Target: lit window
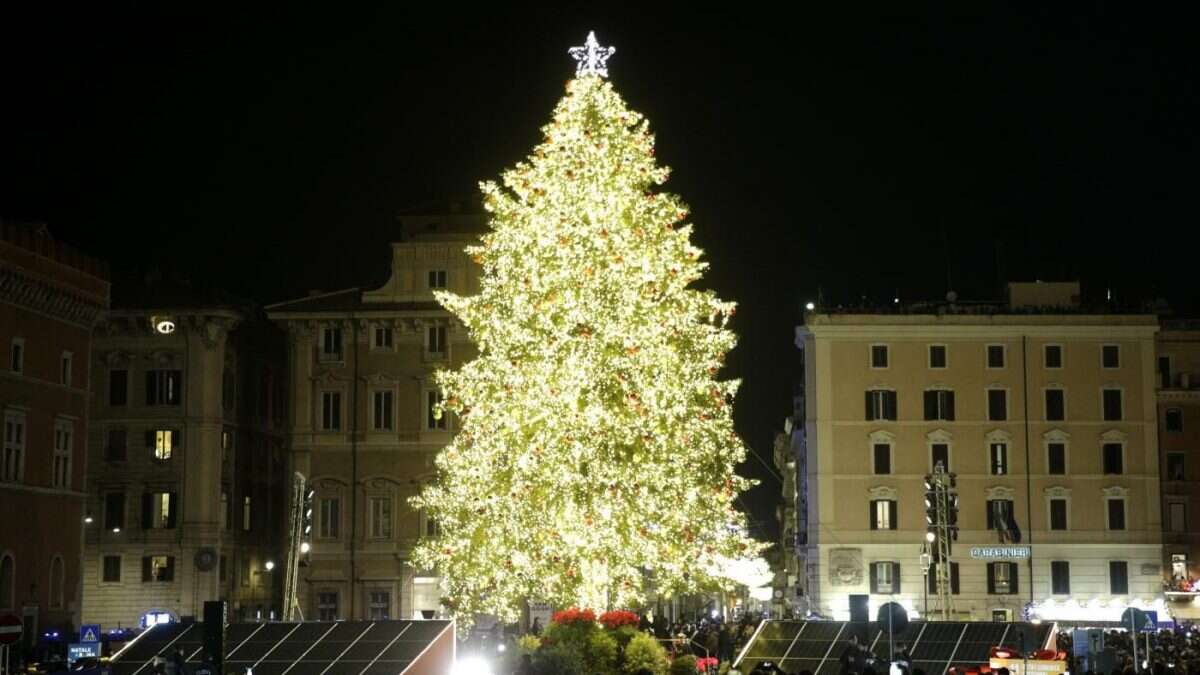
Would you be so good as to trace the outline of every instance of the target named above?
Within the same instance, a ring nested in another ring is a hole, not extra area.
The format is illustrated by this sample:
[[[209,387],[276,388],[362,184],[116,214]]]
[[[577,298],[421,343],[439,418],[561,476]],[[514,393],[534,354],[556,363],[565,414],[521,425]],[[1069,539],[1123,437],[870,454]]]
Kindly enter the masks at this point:
[[[173,529],[176,525],[176,499],[174,493],[164,492],[145,493],[143,500],[143,529]]]
[[[160,429],[153,432],[154,436],[153,455],[156,460],[168,460],[172,457],[175,446],[176,448],[177,432],[173,430],[166,430]]]
[[[893,562],[876,562],[871,564],[871,592],[877,594],[892,594],[899,591],[899,563]]]
[[[158,555],[143,557],[143,567],[142,582],[168,582],[173,581],[174,575],[174,558],[171,556]]]
[[[870,501],[870,530],[893,530],[897,529],[897,502],[894,500],[879,499]]]

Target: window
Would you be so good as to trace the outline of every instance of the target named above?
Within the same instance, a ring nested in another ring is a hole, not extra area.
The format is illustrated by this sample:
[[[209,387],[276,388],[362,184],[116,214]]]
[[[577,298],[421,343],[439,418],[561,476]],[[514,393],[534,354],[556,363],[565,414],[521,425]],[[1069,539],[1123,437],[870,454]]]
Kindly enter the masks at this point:
[[[446,330],[446,326],[442,325],[427,327],[427,352],[430,357],[437,358],[444,358],[447,350]]]
[[[937,420],[954,421],[954,392],[950,390],[926,390],[924,394],[924,417],[926,421]]]
[[[68,420],[55,420],[54,429],[52,480],[52,487],[69,489],[71,485],[71,471],[73,440],[73,423]]]
[[[373,429],[377,431],[386,430],[391,430],[393,427],[393,391],[375,391],[373,394]]]
[[[1174,533],[1187,533],[1186,512],[1186,503],[1177,501],[1172,501],[1167,504],[1168,508],[1167,519],[1167,531]]]
[[[1008,531],[1009,521],[1013,519],[1014,509],[1013,501],[1008,499],[995,499],[986,501],[986,528],[989,530],[999,530]]]
[[[1108,529],[1114,531],[1121,531],[1126,529],[1126,511],[1124,498],[1106,498],[1107,520]]]
[[[13,338],[11,344],[11,352],[10,367],[11,371],[18,374],[22,374],[24,370],[24,342],[23,338]]]
[[[1160,388],[1167,389],[1171,388],[1172,383],[1171,356],[1159,356],[1157,360],[1158,364],[1158,372],[1160,380]]]
[[[252,530],[252,512],[251,507],[252,503],[251,496],[247,495],[243,497],[242,508],[242,530],[248,532]]]
[[[162,461],[171,459],[175,449],[181,445],[179,433],[177,430],[162,429],[157,429],[152,431],[147,432],[148,438],[148,444],[150,445],[154,459]]]
[[[142,582],[169,582],[173,581],[174,575],[174,556],[156,555],[154,556],[146,556],[142,558]]]
[[[1115,369],[1120,367],[1120,350],[1119,345],[1111,344],[1107,344],[1101,346],[1102,367],[1106,369]]]
[[[1183,432],[1183,413],[1182,409],[1176,408],[1171,408],[1166,410],[1165,415],[1165,430],[1169,432]]]
[[[110,492],[105,495],[105,510],[104,517],[105,529],[112,531],[118,531],[125,526],[125,494],[122,492]]]
[[[866,420],[897,420],[897,399],[896,392],[892,390],[867,390],[866,395]]]
[[[994,562],[987,565],[987,574],[988,594],[995,595],[1012,595],[1018,593],[1018,572],[1017,563],[1011,562]]]
[[[124,429],[109,429],[107,433],[106,458],[107,461],[125,461],[127,457],[127,431]]]
[[[950,590],[952,595],[956,595],[960,593],[959,569],[959,563],[955,562],[951,562],[949,572]],[[937,578],[939,563],[931,563],[927,576],[928,592],[935,595],[938,591],[938,580]]]
[[[152,370],[146,372],[146,405],[180,405],[182,396],[182,370]]]
[[[73,356],[72,352],[64,351],[60,358],[60,383],[69,386],[72,384]]]
[[[220,516],[221,524],[220,526],[222,530],[231,530],[231,515],[229,499],[229,495],[226,491],[222,491],[220,499]]]
[[[887,345],[872,345],[870,348],[871,362],[871,367],[877,369],[885,369],[889,367],[889,353]]]
[[[1045,389],[1045,419],[1048,421],[1061,421],[1065,420],[1065,391],[1057,388]]]
[[[252,579],[251,562],[248,556],[244,556],[239,559],[239,576],[241,586],[250,588]]]
[[[426,515],[425,520],[424,536],[432,538],[438,536],[440,532],[440,529],[436,519]]]
[[[392,532],[391,499],[387,497],[371,497],[370,502],[370,521],[369,525],[370,537],[378,539],[391,539]]]
[[[336,621],[338,618],[338,594],[335,592],[321,592],[317,594],[318,621]]]
[[[986,360],[987,368],[992,369],[1001,369],[1005,368],[1006,356],[1004,345],[987,345],[986,350]]]
[[[1069,570],[1069,562],[1065,561],[1051,561],[1051,593],[1057,595],[1070,595]]]
[[[1050,530],[1055,531],[1066,531],[1068,528],[1068,500],[1064,498],[1051,498],[1049,502]]]
[[[143,502],[142,513],[143,529],[172,529],[176,527],[176,516],[177,498],[176,493],[162,492],[143,493]]]
[[[1047,443],[1047,473],[1053,475],[1066,475],[1066,443],[1056,442]]]
[[[336,431],[341,429],[341,397],[340,392],[332,391],[326,391],[322,393],[322,430],[329,431]]]
[[[447,274],[446,270],[430,270],[428,273],[428,286],[432,289],[442,289],[447,287]]]
[[[121,557],[118,555],[105,555],[102,559],[103,574],[102,579],[104,583],[119,583],[121,580]]]
[[[945,472],[951,471],[949,453],[949,444],[945,443],[934,443],[930,445],[931,461],[931,470],[940,464]]]
[[[947,367],[947,347],[944,345],[930,345],[928,349],[929,357],[929,368],[936,369],[943,369]]]
[[[877,594],[894,594],[900,592],[900,564],[895,562],[873,562],[870,567],[870,584],[871,592]]]
[[[3,457],[3,463],[0,467],[0,481],[9,482],[16,482],[23,479],[24,453],[26,442],[26,419],[24,413],[13,411],[5,411],[5,418]]]
[[[52,608],[62,608],[64,604],[64,590],[65,574],[64,565],[61,556],[56,555],[51,559],[50,572],[49,603]]]
[[[5,555],[0,558],[0,608],[11,609],[15,609],[15,561],[12,555]]]
[[[1103,419],[1106,421],[1119,421],[1123,418],[1122,393],[1121,389],[1115,389],[1107,388],[1102,390],[1103,410]]]
[[[1166,454],[1167,464],[1167,480],[1174,481],[1181,481],[1185,479],[1185,457],[1184,453],[1176,452],[1170,452]]]
[[[1044,345],[1044,367],[1048,369],[1059,369],[1063,367],[1063,347],[1060,345]]]
[[[372,620],[387,620],[390,615],[390,593],[386,591],[370,591],[368,595],[369,607],[369,618]]]
[[[439,411],[438,406],[441,400],[439,393],[435,391],[429,391],[427,394],[427,429],[432,430],[443,430],[447,429],[447,416],[444,411]]]
[[[882,443],[873,444],[873,471],[875,474],[884,475],[891,473],[891,445]]]
[[[1115,595],[1127,595],[1129,591],[1128,586],[1128,564],[1124,561],[1109,561],[1109,570],[1110,594]]]
[[[109,371],[109,404],[112,406],[123,406],[127,404],[128,400],[128,371],[123,369]]]
[[[1102,453],[1103,473],[1106,475],[1118,475],[1123,474],[1123,445],[1120,443],[1104,443],[1102,447]]]
[[[319,518],[318,537],[323,538],[335,539],[339,537],[340,529],[340,499],[335,497],[333,498],[321,498],[319,501]]]
[[[324,327],[322,330],[322,339],[319,360],[324,361],[339,361],[343,360],[342,336],[342,329],[339,327]]]
[[[377,326],[374,330],[373,348],[377,350],[391,350],[393,347],[393,331],[391,327],[381,326]]]
[[[872,500],[870,503],[870,530],[897,530],[897,502],[894,500]]]
[[[987,389],[988,419],[992,421],[1006,421],[1008,409],[1007,390],[1001,389]]]
[[[1003,442],[992,442],[989,447],[989,465],[991,475],[1006,475],[1009,473],[1008,460],[1008,444]]]

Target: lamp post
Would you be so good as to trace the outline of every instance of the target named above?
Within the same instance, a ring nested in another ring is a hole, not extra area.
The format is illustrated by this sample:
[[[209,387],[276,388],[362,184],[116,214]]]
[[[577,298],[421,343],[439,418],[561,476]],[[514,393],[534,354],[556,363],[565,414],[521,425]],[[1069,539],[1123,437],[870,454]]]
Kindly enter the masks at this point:
[[[928,609],[928,574],[931,560],[930,547],[935,537],[934,532],[926,532],[925,537],[925,541],[923,542],[919,558],[923,577],[923,611],[922,615],[927,621]]]

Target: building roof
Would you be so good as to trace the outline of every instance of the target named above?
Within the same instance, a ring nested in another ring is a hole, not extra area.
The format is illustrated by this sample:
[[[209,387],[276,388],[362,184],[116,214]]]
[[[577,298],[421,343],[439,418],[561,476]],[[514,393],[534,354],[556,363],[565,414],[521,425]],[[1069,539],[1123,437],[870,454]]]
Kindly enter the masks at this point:
[[[300,314],[342,313],[357,312],[365,313],[382,312],[443,312],[443,308],[436,301],[398,302],[363,302],[361,288],[351,288],[332,292],[315,294],[302,298],[280,302],[265,307],[268,313],[274,317],[283,315]]]

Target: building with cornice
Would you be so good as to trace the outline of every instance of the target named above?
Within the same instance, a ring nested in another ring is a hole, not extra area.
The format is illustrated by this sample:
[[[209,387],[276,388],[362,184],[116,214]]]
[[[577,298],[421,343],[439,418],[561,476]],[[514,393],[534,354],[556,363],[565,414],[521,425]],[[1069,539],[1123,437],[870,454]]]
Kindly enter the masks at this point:
[[[924,479],[938,463],[956,475],[959,533],[949,563],[953,617],[1011,620],[1026,614],[1047,619],[1116,619],[1127,605],[1162,609],[1162,532],[1156,387],[1156,316],[1081,307],[1078,284],[1010,284],[1008,304],[948,302],[870,310],[809,310],[795,334],[805,366],[804,453],[799,491],[807,507],[804,546],[806,590],[812,612],[847,619],[852,595],[867,598],[872,618],[879,604],[896,600],[916,614],[940,615],[933,570],[923,574],[920,553],[927,530]]]
[[[1164,557],[1168,587],[1167,598],[1174,616],[1200,618],[1200,535],[1200,433],[1200,322],[1192,320],[1163,321],[1158,337],[1157,370],[1156,375],[1163,505]]]
[[[286,383],[282,335],[246,305],[193,289],[186,284],[152,277],[131,296],[117,295],[113,309],[96,331],[90,364],[94,389],[88,445],[88,508],[94,519],[85,536],[83,619],[109,628],[139,626],[202,616],[204,601],[227,599],[232,617],[249,620],[280,615],[288,481],[284,434]]]
[[[110,303],[107,266],[53,240],[46,227],[0,223],[0,348],[4,349],[0,372],[0,413],[4,417],[0,454],[0,598],[0,614],[15,614],[24,620],[23,648],[31,648],[45,631],[67,632],[79,624],[82,527],[87,513],[84,498],[88,425],[89,362],[93,328]]]
[[[441,615],[439,580],[434,570],[416,569],[409,564],[409,555],[419,538],[436,531],[436,523],[407,504],[435,474],[434,457],[457,430],[454,415],[436,416],[431,413],[439,395],[432,375],[440,368],[456,368],[476,354],[463,326],[435,301],[434,292],[440,288],[467,295],[478,291],[479,268],[462,249],[483,231],[482,215],[451,214],[432,216],[407,216],[401,220],[408,236],[391,246],[391,275],[386,284],[375,290],[350,289],[320,294],[267,306],[268,316],[287,332],[291,389],[289,446],[294,470],[304,475],[315,490],[313,540],[299,573],[298,599],[305,619],[365,619],[431,617]]]

